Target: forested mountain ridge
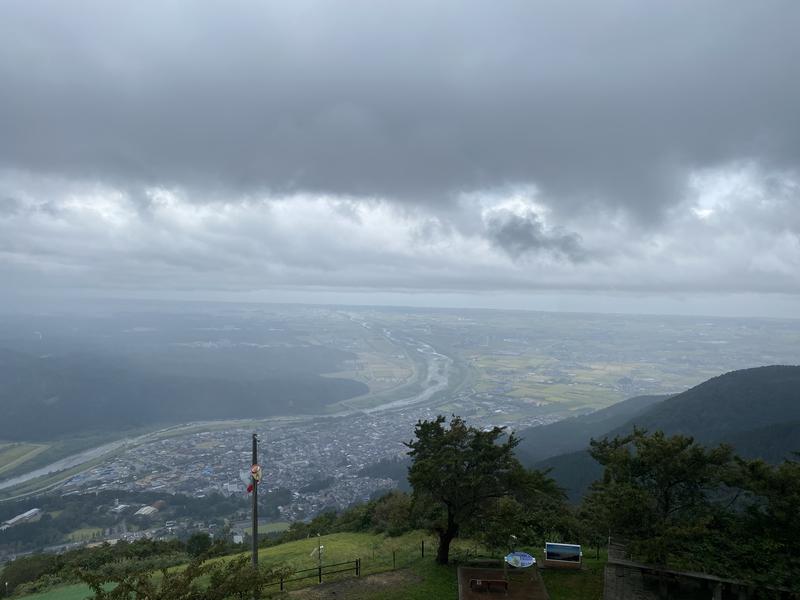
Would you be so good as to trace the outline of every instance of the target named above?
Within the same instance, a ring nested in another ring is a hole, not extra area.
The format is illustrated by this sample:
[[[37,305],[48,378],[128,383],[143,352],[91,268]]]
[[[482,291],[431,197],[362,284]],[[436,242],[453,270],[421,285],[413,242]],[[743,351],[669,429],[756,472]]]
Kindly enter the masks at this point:
[[[800,421],[800,366],[784,366],[776,365],[734,371],[715,377],[652,407],[620,430],[630,429],[633,424],[649,430],[661,429],[666,433],[691,435],[700,441],[714,443],[726,440],[736,434],[772,425]]]
[[[680,434],[689,435],[706,445],[729,443],[739,455],[751,458],[760,458],[772,462],[780,462],[800,450],[800,366],[775,365],[734,371],[715,377],[688,390],[656,403],[632,417],[622,424],[591,436],[596,439],[628,434],[636,427],[652,431],[663,431],[669,435]],[[539,460],[526,460],[538,468],[552,469],[552,475],[574,500],[579,498],[586,490],[589,484],[601,475],[603,469],[588,455],[589,438],[583,438],[582,449]],[[549,439],[556,423],[542,429],[542,439]],[[530,444],[538,443],[536,429],[526,431]]]
[[[569,418],[547,425],[522,430],[518,434],[521,440],[516,452],[522,461],[531,463],[585,448],[591,438],[601,436],[627,422],[632,418],[658,403],[670,397],[669,395],[650,395],[633,397],[603,409],[591,413]]]

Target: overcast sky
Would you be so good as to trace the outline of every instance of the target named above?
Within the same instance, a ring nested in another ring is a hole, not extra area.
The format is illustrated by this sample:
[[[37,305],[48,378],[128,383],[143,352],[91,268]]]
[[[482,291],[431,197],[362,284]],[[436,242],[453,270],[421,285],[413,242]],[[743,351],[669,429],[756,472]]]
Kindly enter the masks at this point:
[[[0,5],[0,292],[55,298],[82,293],[115,296],[366,302],[601,310],[800,316],[800,1],[495,1],[187,1],[85,2],[5,0]]]

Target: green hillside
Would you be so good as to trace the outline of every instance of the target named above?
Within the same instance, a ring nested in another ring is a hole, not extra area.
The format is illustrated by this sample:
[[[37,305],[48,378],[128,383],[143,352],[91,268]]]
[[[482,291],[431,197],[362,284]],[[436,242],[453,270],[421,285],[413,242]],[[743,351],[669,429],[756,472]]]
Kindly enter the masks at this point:
[[[666,395],[651,395],[634,397],[595,412],[566,419],[547,425],[525,429],[519,433],[521,441],[517,449],[517,454],[523,462],[532,463],[584,448],[591,438],[600,436],[621,425],[660,402],[670,397]]]
[[[434,563],[434,539],[424,532],[410,532],[398,537],[367,533],[339,533],[322,536],[319,541],[324,547],[323,556],[326,564],[352,560],[358,557],[362,559],[362,579],[353,581],[352,574],[338,574],[325,581],[348,581],[346,597],[351,600],[457,600],[456,565],[441,567]],[[587,557],[585,570],[570,573],[546,571],[542,575],[552,600],[600,600],[602,593],[602,568],[605,562],[605,553],[598,559]],[[315,537],[259,550],[259,562],[265,566],[287,564],[299,570],[317,566],[314,550],[319,542]],[[77,584],[57,587],[43,593],[21,596],[26,600],[83,600],[92,594],[87,585]],[[467,560],[477,552],[486,555],[486,550],[478,547],[472,541],[460,539],[454,543],[455,559]],[[390,581],[391,585],[385,586],[369,578],[371,574],[398,572]],[[316,576],[304,581],[288,585],[289,589],[313,588],[317,586]],[[420,556],[420,543],[424,538],[427,549],[425,559]],[[541,551],[537,548],[522,548],[536,555],[541,559]],[[231,556],[213,560],[220,561],[232,560]]]
[[[581,446],[586,449],[590,438],[611,437],[628,433],[636,426],[651,431],[661,430],[670,435],[678,434],[691,435],[704,444],[728,443],[740,454],[749,458],[761,458],[770,462],[779,462],[800,450],[800,366],[769,366],[730,372],[711,379],[689,390],[653,404],[621,424],[599,432],[598,422],[587,426],[577,418],[557,429],[553,425],[543,428],[541,439],[548,440],[555,430],[568,438],[561,442],[561,447],[573,445],[573,451],[536,461],[529,458],[526,462],[538,468],[552,468],[551,474],[566,491],[572,500],[579,499],[591,483],[602,475],[602,469]],[[592,431],[578,446],[574,436],[580,436],[582,431]],[[530,437],[538,441],[536,429],[530,430]],[[613,418],[601,419],[599,424],[614,422]]]
[[[800,422],[800,366],[768,366],[730,372],[711,379],[663,402],[644,412],[621,429],[629,429],[632,423],[650,430],[660,429],[669,434],[680,434],[691,435],[701,442],[715,443],[728,440],[736,434],[777,424]]]
[[[731,435],[726,441],[733,446],[740,455],[749,458],[760,458],[772,463],[777,463],[788,458],[794,452],[800,451],[800,421],[791,423],[779,423]]]

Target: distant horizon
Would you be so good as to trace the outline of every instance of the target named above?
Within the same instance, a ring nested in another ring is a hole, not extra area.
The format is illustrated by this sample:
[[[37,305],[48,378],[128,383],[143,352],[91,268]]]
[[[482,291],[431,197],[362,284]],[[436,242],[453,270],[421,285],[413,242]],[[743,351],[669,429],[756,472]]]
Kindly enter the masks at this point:
[[[64,308],[75,302],[120,303],[183,303],[208,304],[388,308],[407,309],[544,312],[558,314],[571,314],[666,317],[693,317],[731,319],[765,319],[800,320],[800,300],[792,294],[693,294],[682,297],[668,296],[653,298],[651,294],[640,295],[604,293],[593,294],[545,292],[527,295],[508,293],[441,293],[362,291],[324,291],[284,290],[241,292],[217,292],[205,291],[201,294],[183,291],[165,292],[142,292],[128,296],[110,294],[104,291],[73,290],[69,292],[60,291],[58,299],[44,297],[41,293],[33,294],[20,293],[14,298],[7,296],[0,306],[0,313],[23,313],[40,307],[52,310],[55,305]],[[716,307],[717,313],[711,312],[711,307]]]

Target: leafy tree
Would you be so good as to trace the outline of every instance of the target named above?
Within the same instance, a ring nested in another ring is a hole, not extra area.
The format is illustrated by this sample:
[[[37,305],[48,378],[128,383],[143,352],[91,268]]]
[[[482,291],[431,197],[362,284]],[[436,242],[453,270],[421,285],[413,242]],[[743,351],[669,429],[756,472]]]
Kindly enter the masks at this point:
[[[372,513],[374,509],[375,501],[366,503],[355,504],[349,507],[338,517],[336,527],[338,531],[344,531],[361,532],[370,530],[372,527]]]
[[[287,578],[292,572],[286,567],[268,568],[261,566],[254,572],[247,556],[217,564],[211,569],[209,585],[205,596],[202,596],[202,600],[223,600],[229,598],[246,598],[259,597],[262,590],[268,585],[275,582],[281,577]]]
[[[748,580],[771,585],[780,585],[800,593],[800,556],[797,551],[800,528],[800,462],[786,461],[779,465],[770,465],[760,460],[747,461],[737,458],[743,491],[742,507],[728,523],[729,527],[716,539],[718,548],[723,548],[730,558],[726,567],[728,571]]]
[[[711,501],[712,495],[716,500],[723,491],[723,484],[733,465],[731,449],[724,445],[708,449],[694,442],[693,438],[679,435],[669,437],[660,431],[650,435],[638,428],[632,434],[612,439],[592,440],[590,452],[593,458],[605,467],[603,480],[594,484],[586,503],[595,513],[604,515],[612,533],[633,538],[635,550],[643,559],[652,562],[665,563],[670,553],[680,553],[692,540],[704,535],[714,516],[714,507]]]
[[[154,577],[152,571],[132,571],[110,577],[98,575],[88,571],[80,571],[80,578],[91,587],[94,594],[94,600],[225,600],[231,598],[243,599],[259,596],[262,590],[281,576],[287,576],[289,571],[283,568],[271,569],[263,568],[253,569],[246,556],[229,561],[210,564],[195,558],[185,569],[175,571],[161,570],[160,577]],[[203,583],[207,576],[208,584]]]
[[[8,582],[8,588],[9,592],[14,591],[17,586],[21,584],[34,581],[47,574],[55,574],[60,567],[61,562],[60,557],[50,554],[36,554],[26,557],[20,557],[8,564],[2,572],[3,582]]]
[[[597,502],[597,496],[587,496],[577,509],[577,518],[580,531],[578,539],[585,544],[595,547],[598,555],[601,546],[604,546],[608,539],[610,530],[608,514],[602,503]]]
[[[460,529],[481,518],[490,510],[498,499],[510,496],[528,481],[525,470],[513,454],[518,441],[513,432],[504,438],[506,428],[496,427],[486,431],[467,426],[460,417],[453,416],[447,428],[444,416],[439,416],[434,420],[419,421],[415,428],[415,439],[406,444],[412,463],[409,469],[409,481],[413,489],[413,498],[417,510],[425,513],[431,527],[439,536],[437,563],[448,564],[450,544],[459,534]]]
[[[43,593],[55,587],[63,584],[64,580],[59,576],[50,574],[46,574],[33,581],[21,584],[15,587],[14,593],[18,596],[24,596],[32,594],[38,594]],[[3,591],[0,587],[0,597],[3,597]]]
[[[541,545],[546,541],[577,540],[579,528],[574,512],[566,503],[564,493],[545,472],[535,471],[526,471],[521,474],[516,486],[509,495],[490,502],[481,519],[471,524],[469,534],[480,540],[488,547],[501,551],[509,550],[511,535],[515,537],[519,545]]]
[[[193,557],[198,557],[206,553],[210,549],[212,542],[209,534],[204,532],[196,532],[189,537],[186,544],[186,548],[189,555]]]
[[[393,491],[386,495],[375,501],[372,513],[372,518],[373,528],[378,531],[384,531],[390,536],[395,536],[400,535],[411,528],[410,524],[412,519],[411,513],[412,503],[411,497],[406,493],[398,491]]]
[[[342,529],[338,527],[338,520],[336,512],[331,510],[319,514],[307,523],[300,521],[296,521],[292,522],[288,530],[281,535],[276,542],[281,543],[295,540],[302,539],[319,534],[325,535]],[[271,545],[269,540],[265,540],[266,545]]]

